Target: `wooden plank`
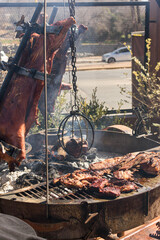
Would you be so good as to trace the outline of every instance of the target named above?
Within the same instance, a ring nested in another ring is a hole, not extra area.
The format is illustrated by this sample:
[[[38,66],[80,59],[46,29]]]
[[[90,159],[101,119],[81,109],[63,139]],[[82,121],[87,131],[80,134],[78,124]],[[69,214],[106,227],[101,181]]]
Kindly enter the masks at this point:
[[[152,234],[156,234],[157,228],[156,223],[160,221],[160,217],[154,219],[153,220],[146,224],[140,226],[135,229],[128,231],[125,233],[125,236],[120,238],[122,240],[153,240],[156,238],[153,238],[149,235]]]

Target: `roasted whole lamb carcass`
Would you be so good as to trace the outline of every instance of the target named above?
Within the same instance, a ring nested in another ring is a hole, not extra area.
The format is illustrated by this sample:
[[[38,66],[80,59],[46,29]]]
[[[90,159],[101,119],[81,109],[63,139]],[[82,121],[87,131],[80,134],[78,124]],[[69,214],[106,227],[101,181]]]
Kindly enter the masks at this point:
[[[9,84],[6,89],[4,96],[1,103],[0,112],[0,139],[9,144],[10,144],[22,150],[16,159],[6,156],[1,150],[0,155],[1,159],[5,160],[8,164],[10,170],[14,170],[15,164],[18,166],[22,159],[26,158],[25,147],[25,137],[29,131],[30,128],[37,118],[37,108],[39,99],[44,86],[44,81],[39,80],[24,76],[14,73],[11,79]],[[35,69],[41,72],[44,72],[43,45],[43,34],[33,33],[28,43],[23,52],[19,61],[18,66],[27,68],[28,69]],[[51,34],[47,34],[47,47],[46,51],[47,70],[48,74],[50,74],[52,67],[53,59],[57,51],[62,44],[71,25],[75,23],[75,20],[71,17],[67,19],[56,23],[54,25],[63,27],[58,35]]]

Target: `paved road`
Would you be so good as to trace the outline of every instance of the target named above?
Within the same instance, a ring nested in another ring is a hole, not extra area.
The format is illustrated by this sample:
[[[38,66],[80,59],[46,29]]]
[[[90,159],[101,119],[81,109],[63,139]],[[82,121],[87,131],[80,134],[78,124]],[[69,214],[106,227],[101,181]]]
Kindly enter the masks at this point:
[[[115,108],[113,109],[118,109],[118,101],[119,103],[121,99],[126,99],[125,97],[120,94],[120,86],[122,87],[126,87],[130,92],[131,90],[131,68],[128,68],[124,69],[115,69],[101,70],[79,71],[77,72],[77,76],[78,78],[77,83],[79,90],[80,95],[83,97],[87,98],[88,102],[90,100],[92,95],[93,89],[97,88],[97,96],[100,101],[105,102],[107,107],[110,109]],[[125,103],[121,108],[131,108],[131,99],[129,103]],[[65,82],[68,82],[69,74],[70,73],[66,73],[64,79]]]

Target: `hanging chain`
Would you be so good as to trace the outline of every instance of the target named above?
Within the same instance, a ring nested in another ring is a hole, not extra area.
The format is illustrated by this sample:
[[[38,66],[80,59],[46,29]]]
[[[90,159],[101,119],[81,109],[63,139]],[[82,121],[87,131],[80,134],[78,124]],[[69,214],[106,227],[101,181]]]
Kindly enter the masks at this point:
[[[68,0],[69,7],[70,15],[71,17],[75,18],[75,0]]]
[[[71,30],[70,41],[71,53],[71,57],[72,73],[72,82],[74,94],[74,106],[72,108],[74,107],[77,111],[78,110],[77,101],[77,90],[78,92],[77,85],[77,78],[76,74],[77,70],[76,65],[76,52],[75,39],[76,25],[72,25]],[[71,17],[75,18],[75,0],[68,0],[69,5],[70,15]]]

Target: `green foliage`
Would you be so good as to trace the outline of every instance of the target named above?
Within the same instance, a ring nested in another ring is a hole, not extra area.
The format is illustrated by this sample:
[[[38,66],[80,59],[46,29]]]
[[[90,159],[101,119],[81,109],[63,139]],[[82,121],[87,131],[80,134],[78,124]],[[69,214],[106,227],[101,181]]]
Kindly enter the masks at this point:
[[[126,91],[126,89],[121,89],[121,92],[131,96],[135,99],[140,106],[144,106],[144,108],[148,110],[146,114],[147,118],[152,120],[151,123],[152,125],[154,120],[160,118],[160,106],[159,108],[160,100],[160,78],[158,74],[159,74],[160,70],[160,62],[157,63],[154,69],[153,68],[151,64],[151,39],[147,39],[146,42],[146,50],[147,48],[146,55],[147,59],[145,67],[138,59],[139,58],[133,57],[132,58],[135,64],[136,68],[133,72],[134,78],[135,76],[136,83],[133,82],[134,90],[135,88],[136,92],[132,94],[131,92]],[[157,126],[158,122],[156,125]]]
[[[119,116],[121,107],[122,107],[123,103],[122,99],[118,104],[118,109],[116,112],[115,116],[110,117],[110,115],[108,115],[108,107],[105,106],[105,102],[100,102],[98,98],[97,97],[97,86],[93,91],[91,100],[87,103],[86,99],[79,96],[79,110],[88,118],[89,118],[94,125],[95,129],[101,129],[105,128],[109,125],[118,124],[125,125],[131,127],[133,126],[128,122],[126,120],[125,113],[124,116],[122,117]]]
[[[156,66],[152,71],[151,68],[152,68],[151,63],[151,50],[150,52],[151,44],[151,39],[147,39],[146,42],[146,46],[147,50],[146,54],[147,58],[146,66],[143,66],[139,60],[135,57],[133,57],[134,62],[135,62],[138,67],[139,70],[135,71],[133,71],[133,73],[137,82],[137,85],[133,85],[139,94],[138,96],[134,95],[133,97],[140,103],[147,107],[148,112],[148,116],[151,118],[156,117],[160,118],[160,109],[159,105],[160,101],[160,78],[158,75],[160,68],[160,62],[158,62]]]
[[[121,109],[123,105],[123,101],[121,99],[119,103],[118,101],[118,110],[117,108],[116,114],[113,118],[112,124],[115,125],[113,124],[118,125],[125,125],[131,127],[131,124],[128,122],[126,122],[125,115],[124,113],[123,117],[121,117],[119,116],[120,112],[120,108]]]
[[[103,124],[105,128],[105,126],[102,120],[102,117],[107,114],[108,110],[109,109],[105,106],[105,102],[100,102],[98,98],[97,97],[97,86],[93,91],[91,99],[88,104],[86,100],[86,99],[81,97],[80,95],[79,100],[79,108],[82,113],[91,120],[91,121],[94,125],[94,127],[99,129],[103,128]]]

